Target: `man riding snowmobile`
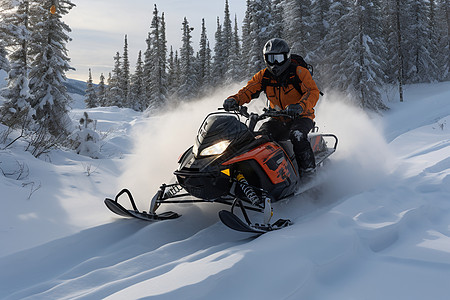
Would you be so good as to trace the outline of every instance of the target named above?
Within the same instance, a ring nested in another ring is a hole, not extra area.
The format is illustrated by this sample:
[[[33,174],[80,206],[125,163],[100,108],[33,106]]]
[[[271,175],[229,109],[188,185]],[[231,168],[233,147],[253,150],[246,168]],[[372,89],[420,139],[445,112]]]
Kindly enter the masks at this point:
[[[292,142],[296,159],[299,169],[305,172],[313,170],[316,166],[314,154],[307,136],[314,126],[314,108],[318,100],[320,92],[308,69],[293,63],[291,59],[290,47],[283,39],[273,38],[266,43],[263,49],[264,60],[267,67],[254,75],[247,85],[224,101],[223,106],[226,111],[236,110],[240,106],[258,97],[263,90],[270,103],[270,107],[279,110],[285,110],[293,118],[272,118],[261,126],[260,132],[270,135],[276,140],[285,140],[289,138]]]

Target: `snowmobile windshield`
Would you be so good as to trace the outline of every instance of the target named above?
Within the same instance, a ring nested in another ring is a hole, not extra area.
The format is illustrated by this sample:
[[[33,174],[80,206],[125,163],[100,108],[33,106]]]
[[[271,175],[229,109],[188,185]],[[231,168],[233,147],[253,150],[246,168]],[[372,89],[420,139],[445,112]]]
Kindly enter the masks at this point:
[[[211,114],[203,122],[199,130],[194,147],[194,152],[196,156],[201,155],[199,156],[217,155],[222,154],[230,144],[251,134],[248,128],[245,124],[241,123],[237,116],[230,114]]]

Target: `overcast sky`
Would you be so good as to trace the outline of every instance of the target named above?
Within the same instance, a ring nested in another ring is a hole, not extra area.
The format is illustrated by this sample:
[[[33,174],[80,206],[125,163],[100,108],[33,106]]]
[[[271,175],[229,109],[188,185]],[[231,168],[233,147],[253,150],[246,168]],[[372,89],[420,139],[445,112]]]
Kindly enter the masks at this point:
[[[195,28],[193,32],[193,48],[198,50],[201,28],[201,19],[205,18],[208,38],[211,44],[214,43],[214,34],[216,30],[216,20],[218,16],[223,23],[225,0],[162,0],[158,1],[138,0],[72,0],[76,6],[64,17],[64,21],[69,25],[72,30],[70,34],[72,41],[67,44],[71,65],[77,70],[67,72],[67,77],[84,81],[88,80],[88,69],[91,68],[94,82],[98,82],[101,72],[107,78],[113,67],[113,57],[118,50],[122,56],[124,43],[124,35],[128,36],[129,55],[131,72],[134,72],[136,60],[139,50],[145,51],[145,40],[150,29],[150,25],[153,14],[154,4],[156,4],[160,13],[165,12],[166,28],[166,34],[168,42],[168,49],[172,45],[176,51],[181,45],[181,23],[186,16],[191,26]],[[237,15],[239,25],[241,27],[246,8],[246,0],[229,0],[230,13],[234,23],[234,15]]]

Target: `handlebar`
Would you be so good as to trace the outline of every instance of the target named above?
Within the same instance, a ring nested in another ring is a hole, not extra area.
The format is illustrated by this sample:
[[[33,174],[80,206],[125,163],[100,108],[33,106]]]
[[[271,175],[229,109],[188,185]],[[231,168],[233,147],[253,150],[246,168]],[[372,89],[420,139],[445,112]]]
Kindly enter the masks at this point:
[[[250,120],[248,125],[249,129],[253,132],[255,127],[258,122],[265,119],[269,117],[278,117],[293,118],[291,115],[287,114],[286,110],[278,110],[271,108],[264,108],[262,114],[252,113],[248,113],[248,108],[245,106],[240,106],[235,110],[229,112],[234,113],[240,115]],[[224,110],[224,108],[219,108],[219,110]]]

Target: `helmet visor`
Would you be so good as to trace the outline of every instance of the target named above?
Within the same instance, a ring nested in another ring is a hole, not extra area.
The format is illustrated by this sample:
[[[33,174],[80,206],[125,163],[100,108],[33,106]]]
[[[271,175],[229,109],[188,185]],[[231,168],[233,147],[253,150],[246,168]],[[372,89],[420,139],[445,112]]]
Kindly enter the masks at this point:
[[[276,65],[274,64],[280,65],[284,64],[289,57],[288,58],[288,53],[279,53],[277,54],[266,54],[266,62],[270,65]]]

